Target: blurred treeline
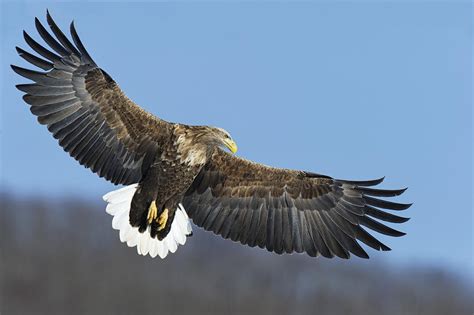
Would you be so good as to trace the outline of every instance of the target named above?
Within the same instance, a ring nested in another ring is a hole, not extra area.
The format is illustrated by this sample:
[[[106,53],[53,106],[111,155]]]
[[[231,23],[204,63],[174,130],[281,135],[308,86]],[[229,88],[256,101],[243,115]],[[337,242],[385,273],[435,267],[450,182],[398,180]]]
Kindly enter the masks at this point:
[[[25,198],[13,197],[3,193],[1,199],[1,290],[0,311],[1,315],[18,314],[322,314],[394,314],[426,314],[432,315],[473,314],[472,288],[468,281],[461,279],[461,273],[455,275],[438,269],[397,267],[372,260],[353,259],[349,261],[316,259],[301,255],[278,256],[261,250],[244,247],[195,228],[195,232],[186,245],[164,260],[138,256],[136,251],[119,242],[117,231],[111,229],[111,217],[104,212],[105,204],[88,202],[77,199],[49,200],[45,198]]]

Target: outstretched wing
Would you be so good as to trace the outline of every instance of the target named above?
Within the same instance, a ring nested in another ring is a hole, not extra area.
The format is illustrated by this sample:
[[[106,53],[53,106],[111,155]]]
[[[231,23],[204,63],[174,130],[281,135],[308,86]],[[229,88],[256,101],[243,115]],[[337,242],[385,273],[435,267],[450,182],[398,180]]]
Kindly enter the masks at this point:
[[[72,22],[70,30],[74,44],[72,44],[55,23],[48,12],[47,21],[56,39],[45,29],[38,19],[35,20],[36,28],[43,40],[53,51],[45,48],[24,32],[25,41],[41,58],[18,47],[16,49],[20,56],[33,65],[44,70],[45,72],[31,70],[12,65],[13,70],[20,75],[33,81],[35,83],[17,85],[18,89],[26,93],[22,99],[31,106],[31,112],[38,117],[38,121],[42,124],[47,125],[48,129],[70,155],[97,174],[116,184],[131,184],[139,181],[143,173],[157,155],[161,142],[166,140],[170,131],[170,124],[157,118],[146,112],[126,97],[119,87],[110,76],[96,65],[82,44]]]
[[[196,178],[184,197],[183,205],[195,224],[222,236],[252,247],[257,246],[278,253],[306,252],[311,256],[321,255],[327,257],[349,258],[350,253],[363,258],[369,257],[357,240],[377,250],[391,250],[367,232],[362,226],[390,236],[400,236],[405,234],[380,223],[372,218],[395,223],[401,223],[409,220],[389,213],[379,209],[404,210],[411,205],[390,202],[373,197],[390,197],[400,195],[405,190],[380,190],[369,187],[381,183],[383,179],[368,181],[354,181],[338,180],[312,173],[273,168],[251,162],[231,155],[218,149]]]

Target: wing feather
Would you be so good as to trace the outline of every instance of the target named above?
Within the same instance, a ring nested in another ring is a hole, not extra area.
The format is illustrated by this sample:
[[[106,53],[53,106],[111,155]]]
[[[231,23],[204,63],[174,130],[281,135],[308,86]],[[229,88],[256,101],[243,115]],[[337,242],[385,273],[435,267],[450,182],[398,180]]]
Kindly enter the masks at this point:
[[[371,188],[381,183],[383,179],[364,181],[337,180],[330,177],[312,173],[273,168],[251,162],[231,155],[217,148],[212,157],[204,167],[186,194],[183,203],[195,223],[222,236],[252,246],[258,246],[279,254],[297,252],[306,252],[309,256],[340,257],[346,259],[352,254],[364,258],[369,257],[358,241],[378,250],[390,250],[361,227],[364,226],[383,235],[400,236],[404,234],[375,220],[397,223],[406,222],[407,218],[397,216],[380,209],[401,210],[408,208],[411,204],[402,204],[376,198],[397,196],[403,193],[406,189],[392,190]]]
[[[70,29],[72,38],[72,43],[56,24],[47,11],[47,22],[52,32],[52,35],[36,17],[35,22],[36,30],[48,47],[43,46],[23,31],[25,41],[32,50],[42,57],[39,57],[20,48],[16,48],[19,55],[25,60],[44,71],[38,71],[12,65],[12,69],[18,74],[34,82],[16,85],[20,91],[26,93],[23,98],[30,107],[31,112],[38,117],[39,123],[47,125],[48,129],[70,155],[97,174],[116,184],[130,184],[139,181],[148,167],[156,157],[161,143],[167,139],[171,131],[171,124],[157,118],[146,112],[127,98],[113,79],[95,64],[81,41],[73,24]]]
[[[22,49],[18,47],[16,47],[17,53],[24,59],[28,62],[44,70],[48,70],[52,68],[53,64],[45,60],[33,55]]]

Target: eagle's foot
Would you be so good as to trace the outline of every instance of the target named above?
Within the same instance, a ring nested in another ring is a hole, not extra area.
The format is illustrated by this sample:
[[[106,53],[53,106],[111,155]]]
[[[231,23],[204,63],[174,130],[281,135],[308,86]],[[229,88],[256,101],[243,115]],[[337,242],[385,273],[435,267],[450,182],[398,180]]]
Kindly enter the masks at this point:
[[[152,201],[149,207],[148,211],[147,220],[148,224],[150,224],[155,220],[157,219],[158,214],[158,210],[155,201]]]
[[[159,225],[158,230],[159,231],[163,230],[165,228],[168,218],[168,210],[169,209],[165,208],[159,217],[157,221]]]

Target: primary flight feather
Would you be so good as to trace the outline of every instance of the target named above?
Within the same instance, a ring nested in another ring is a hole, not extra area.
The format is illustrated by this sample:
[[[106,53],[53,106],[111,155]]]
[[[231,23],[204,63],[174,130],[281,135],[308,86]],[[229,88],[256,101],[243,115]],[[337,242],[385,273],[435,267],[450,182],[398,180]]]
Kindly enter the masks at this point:
[[[108,203],[106,211],[113,216],[112,227],[120,231],[120,240],[130,246],[136,246],[139,254],[164,257],[185,243],[192,230],[189,217],[197,225],[222,236],[252,247],[257,246],[279,254],[283,253],[304,252],[312,256],[349,258],[351,253],[360,257],[369,258],[359,241],[377,250],[390,250],[362,227],[387,235],[400,236],[405,234],[382,224],[379,220],[401,224],[409,219],[389,213],[384,210],[405,210],[411,205],[391,202],[379,198],[401,195],[405,190],[387,190],[371,188],[381,183],[383,179],[360,181],[341,180],[309,172],[268,167],[234,156],[237,146],[225,129],[207,126],[193,126],[167,122],[145,111],[128,98],[113,79],[95,63],[80,40],[73,23],[70,28],[72,43],[47,12],[47,21],[52,34],[35,18],[37,32],[49,48],[45,47],[24,32],[24,40],[37,55],[16,47],[18,54],[30,63],[44,71],[31,70],[12,65],[12,70],[35,83],[17,85],[18,89],[26,93],[23,98],[40,123],[45,125],[66,151],[82,165],[115,184],[128,185],[103,196]]]

